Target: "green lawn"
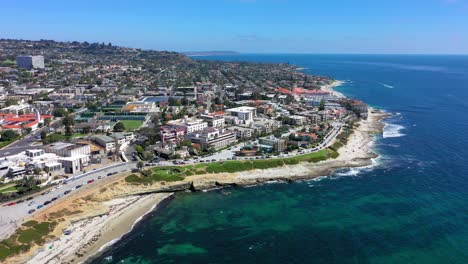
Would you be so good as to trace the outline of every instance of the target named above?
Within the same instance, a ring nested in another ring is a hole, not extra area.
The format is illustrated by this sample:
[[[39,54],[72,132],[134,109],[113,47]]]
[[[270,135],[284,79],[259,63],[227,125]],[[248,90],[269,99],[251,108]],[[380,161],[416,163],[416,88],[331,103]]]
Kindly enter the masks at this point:
[[[10,144],[11,143],[13,142],[11,141],[3,141],[1,142],[0,143],[0,149]]]
[[[194,165],[180,166],[170,166],[153,168],[151,172],[145,173],[151,176],[145,176],[133,174],[124,178],[128,183],[139,184],[150,184],[159,181],[177,181],[182,179],[187,176],[211,173],[231,173],[251,170],[254,169],[265,169],[297,164],[301,162],[309,162],[313,163],[325,160],[329,158],[334,158],[338,157],[338,153],[331,149],[325,149],[320,151],[293,157],[287,158],[271,159],[251,160],[240,161],[240,160],[220,162],[202,163]]]
[[[71,137],[74,138],[82,138],[87,137],[93,134],[87,134],[77,133],[73,133]]]
[[[122,120],[118,122],[122,122],[125,125],[126,131],[134,131],[140,128],[143,123],[143,121],[139,120]]]
[[[17,188],[13,185],[14,186],[5,187],[7,188],[0,189],[0,193],[7,193],[16,192],[17,190]]]

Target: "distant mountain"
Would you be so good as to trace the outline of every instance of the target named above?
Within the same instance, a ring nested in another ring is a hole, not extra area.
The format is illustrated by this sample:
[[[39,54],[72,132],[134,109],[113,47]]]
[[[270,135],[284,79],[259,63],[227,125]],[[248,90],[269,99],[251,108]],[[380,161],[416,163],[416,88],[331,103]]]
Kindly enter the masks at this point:
[[[195,51],[191,52],[180,52],[183,54],[189,56],[216,56],[233,55],[237,55],[241,54],[239,52],[231,51]]]

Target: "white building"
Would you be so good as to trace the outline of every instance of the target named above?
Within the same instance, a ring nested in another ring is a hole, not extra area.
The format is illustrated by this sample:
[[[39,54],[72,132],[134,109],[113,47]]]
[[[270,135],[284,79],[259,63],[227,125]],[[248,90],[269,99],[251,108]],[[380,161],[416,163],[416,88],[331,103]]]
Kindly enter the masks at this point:
[[[18,68],[31,69],[41,69],[45,68],[44,59],[44,57],[42,56],[17,56],[16,59],[17,66]]]
[[[249,124],[253,122],[255,116],[256,118],[257,114],[257,110],[255,107],[241,106],[243,107],[239,107],[226,110],[226,111],[230,116],[234,116],[238,118],[241,122],[245,124]]]
[[[185,117],[185,118],[169,122],[168,124],[173,125],[175,125],[183,127],[186,129],[186,133],[191,133],[193,132],[202,130],[208,127],[208,123],[201,119],[192,118],[192,119]]]
[[[95,142],[100,146],[104,148],[106,152],[115,151],[116,147],[116,143],[114,138],[104,135],[99,135],[94,137]]]
[[[206,150],[211,148],[218,149],[225,147],[233,143],[237,142],[236,138],[236,134],[232,131],[224,129],[219,129],[210,127],[205,129],[202,131],[198,131],[187,135],[187,138],[194,143],[199,143],[202,148]]]
[[[46,146],[45,147],[45,151],[49,153],[54,153],[60,156],[67,157],[71,157],[77,155],[90,155],[91,151],[91,149],[90,145],[86,144],[77,144],[61,142],[57,142],[57,143],[50,144]]]

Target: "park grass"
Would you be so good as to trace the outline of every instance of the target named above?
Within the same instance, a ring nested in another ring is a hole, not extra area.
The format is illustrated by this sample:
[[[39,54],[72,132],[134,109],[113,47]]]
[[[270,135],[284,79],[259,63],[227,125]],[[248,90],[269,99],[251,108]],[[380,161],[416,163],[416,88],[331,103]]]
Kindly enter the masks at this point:
[[[1,141],[0,144],[0,149],[4,147],[5,147],[13,142],[14,141]]]
[[[335,158],[339,155],[335,150],[328,148],[317,152],[286,158],[252,160],[237,160],[220,162],[202,163],[184,166],[174,166],[156,167],[152,169],[152,174],[148,176],[133,174],[126,177],[125,181],[132,184],[145,184],[145,185],[160,181],[178,181],[187,176],[209,174],[228,173],[232,173],[252,170],[255,169],[266,169],[298,164],[302,162],[316,163],[331,158]]]
[[[45,239],[54,228],[55,228],[56,224],[55,222],[43,222],[39,223],[36,221],[28,221],[15,231],[15,233],[7,239],[0,241],[0,261],[2,261],[9,257],[13,256],[26,251],[30,249],[34,245],[41,245],[45,243]]]
[[[16,184],[15,184],[7,183],[9,184],[4,184],[0,185],[0,194],[4,193],[7,194],[5,193],[17,192]]]
[[[84,138],[89,136],[93,134],[74,133],[73,133],[71,137],[71,138],[75,139],[76,138]]]
[[[134,131],[140,128],[143,123],[143,121],[139,120],[120,120],[119,122],[123,123],[127,132],[128,130],[129,132]]]

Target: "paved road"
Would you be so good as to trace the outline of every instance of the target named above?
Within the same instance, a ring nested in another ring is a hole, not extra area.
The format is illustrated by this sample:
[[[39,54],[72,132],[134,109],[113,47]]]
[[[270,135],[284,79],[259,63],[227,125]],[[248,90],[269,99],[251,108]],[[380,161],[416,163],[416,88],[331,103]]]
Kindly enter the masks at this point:
[[[35,213],[40,211],[49,206],[62,200],[71,194],[64,195],[64,192],[68,190],[72,193],[76,192],[82,188],[85,189],[88,181],[94,179],[95,182],[88,184],[91,186],[97,182],[108,177],[113,177],[118,173],[131,171],[132,169],[136,167],[135,163],[118,163],[112,165],[94,170],[68,179],[66,183],[52,188],[49,193],[44,195],[38,194],[35,196],[33,200],[10,206],[4,206],[4,203],[0,208],[0,239],[4,238],[12,234],[17,227],[30,215],[28,211],[32,209],[36,210]],[[37,209],[37,205],[43,205],[45,201],[50,201],[53,197],[58,197],[58,199],[40,209]],[[78,185],[84,186],[76,190]],[[102,179],[98,179],[98,177],[102,177]]]

